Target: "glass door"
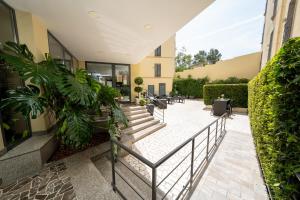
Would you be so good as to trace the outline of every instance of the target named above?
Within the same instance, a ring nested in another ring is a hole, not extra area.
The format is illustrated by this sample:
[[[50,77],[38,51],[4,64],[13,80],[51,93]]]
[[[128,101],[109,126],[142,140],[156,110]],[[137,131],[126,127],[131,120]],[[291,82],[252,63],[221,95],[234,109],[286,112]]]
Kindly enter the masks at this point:
[[[115,76],[115,86],[120,92],[122,96],[121,99],[121,101],[130,101],[130,86],[129,65],[115,65],[114,68],[115,74],[114,78]]]

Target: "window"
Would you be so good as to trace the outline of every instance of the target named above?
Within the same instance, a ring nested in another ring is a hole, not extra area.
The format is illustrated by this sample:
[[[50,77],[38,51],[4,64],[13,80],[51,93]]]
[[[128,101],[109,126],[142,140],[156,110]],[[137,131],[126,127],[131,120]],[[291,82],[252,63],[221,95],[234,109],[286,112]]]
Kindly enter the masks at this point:
[[[70,69],[78,67],[78,60],[62,45],[49,31],[48,33],[49,51],[49,52],[51,56],[56,62],[66,65],[67,68]]]
[[[159,46],[159,47],[155,49],[155,56],[161,56],[161,46]]]
[[[289,5],[287,17],[284,30],[283,39],[282,43],[286,42],[291,36],[293,24],[295,11],[296,0],[291,0]]]
[[[272,51],[273,35],[274,31],[272,31],[270,37],[269,45],[268,54],[268,60],[270,60]]]
[[[164,83],[159,83],[159,96],[163,96],[166,95],[166,84]]]
[[[15,111],[8,109],[0,112],[0,126],[2,134],[2,138],[4,139],[4,144],[6,149],[9,150],[19,144],[23,141],[31,136],[31,133],[29,120],[25,119],[20,113],[13,112]],[[18,42],[16,28],[15,15],[14,10],[7,5],[2,1],[0,1],[0,46],[2,46],[5,42],[10,41]],[[0,60],[0,100],[7,97],[5,91],[19,87],[24,85],[23,81],[20,78],[16,72],[13,72],[7,68],[5,62]]]
[[[154,90],[154,85],[148,85],[148,94],[149,96],[153,96],[154,94],[155,88]]]
[[[275,17],[277,12],[277,8],[278,0],[274,0],[273,7],[273,13],[271,19],[273,20]]]
[[[155,71],[155,77],[161,77],[161,64],[156,64],[154,65]]]

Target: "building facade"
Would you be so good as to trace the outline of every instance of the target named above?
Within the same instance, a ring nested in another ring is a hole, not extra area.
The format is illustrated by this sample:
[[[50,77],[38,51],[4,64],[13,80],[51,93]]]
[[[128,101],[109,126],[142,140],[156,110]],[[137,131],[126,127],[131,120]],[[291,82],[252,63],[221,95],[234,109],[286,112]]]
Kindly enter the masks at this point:
[[[300,37],[300,4],[299,0],[267,0],[266,4],[265,17],[264,31],[262,39],[262,51],[261,68],[263,68],[267,62],[269,60],[273,57],[280,48],[284,42],[290,38],[296,37]]]
[[[139,63],[131,65],[131,97],[132,101],[137,94],[134,91],[135,84],[134,83],[134,79],[137,77],[142,77],[144,82],[142,86],[144,90],[146,90],[150,93],[154,95],[168,95],[172,91],[173,79],[175,71],[175,50],[176,52],[175,36],[174,35],[157,48],[150,54],[143,59]]]

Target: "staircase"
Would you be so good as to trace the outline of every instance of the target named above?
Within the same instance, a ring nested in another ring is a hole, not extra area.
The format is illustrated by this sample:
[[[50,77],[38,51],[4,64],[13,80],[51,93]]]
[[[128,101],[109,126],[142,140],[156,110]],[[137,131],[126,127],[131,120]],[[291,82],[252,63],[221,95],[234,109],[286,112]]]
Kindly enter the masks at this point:
[[[121,132],[121,142],[131,148],[132,144],[144,138],[149,135],[166,126],[166,124],[165,123],[161,123],[160,120],[154,118],[147,110],[145,106],[137,106],[131,105],[125,106],[127,105],[122,105],[122,110],[129,120],[128,127],[122,129]]]

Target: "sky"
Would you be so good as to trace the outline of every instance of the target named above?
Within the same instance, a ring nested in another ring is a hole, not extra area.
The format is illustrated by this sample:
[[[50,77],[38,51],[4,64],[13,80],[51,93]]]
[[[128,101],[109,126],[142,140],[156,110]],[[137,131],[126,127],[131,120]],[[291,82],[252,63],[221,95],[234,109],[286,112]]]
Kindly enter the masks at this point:
[[[261,50],[261,42],[264,22],[265,0],[217,0],[213,3],[176,33],[176,47],[177,51],[184,47],[186,48],[187,52],[193,55],[197,53],[200,50],[205,50],[207,51],[212,48],[218,49],[222,55],[222,60],[259,51]]]

